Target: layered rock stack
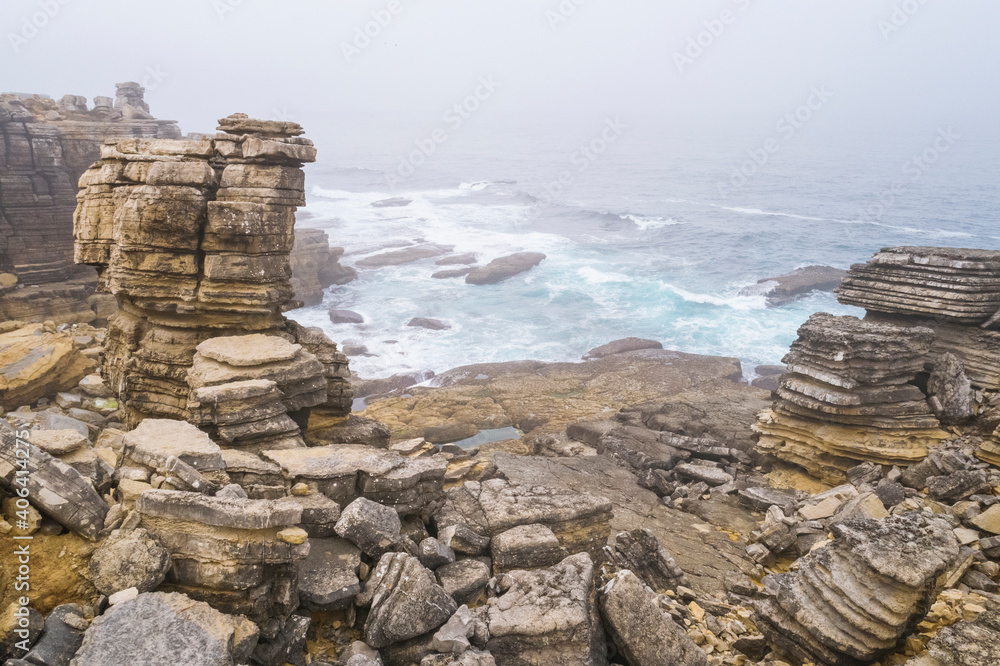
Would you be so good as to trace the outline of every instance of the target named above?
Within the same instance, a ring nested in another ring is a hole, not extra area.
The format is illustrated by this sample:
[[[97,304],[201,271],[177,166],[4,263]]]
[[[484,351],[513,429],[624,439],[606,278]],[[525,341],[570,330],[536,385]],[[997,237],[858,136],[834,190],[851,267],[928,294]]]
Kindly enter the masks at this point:
[[[920,247],[884,248],[867,263],[853,266],[836,291],[842,303],[864,307],[867,311],[944,320],[960,324],[978,326],[990,321],[1000,310],[1000,252],[984,250]]]
[[[1000,330],[1000,251],[926,247],[898,247],[881,249],[870,262],[853,266],[836,291],[841,302],[867,309],[864,321],[819,315],[804,326],[787,359],[789,371],[782,378],[774,411],[764,414],[757,427],[763,447],[834,481],[842,480],[845,466],[861,460],[893,465],[914,462],[940,437],[935,419],[943,426],[975,426],[988,436],[1000,422]],[[983,445],[981,457],[1000,463],[1000,447],[994,438]]]
[[[172,565],[162,590],[184,593],[191,598],[207,602],[218,610],[231,615],[244,615],[257,625],[264,639],[274,641],[285,631],[295,627],[286,627],[292,612],[299,606],[296,563],[308,556],[309,548],[306,532],[295,526],[301,521],[302,507],[293,501],[254,500],[242,498],[210,497],[196,493],[162,490],[150,490],[143,493],[136,502],[136,510],[141,517],[141,526],[169,550]]]
[[[934,337],[934,331],[921,327],[907,328],[820,313],[812,316],[798,331],[799,335],[786,358],[787,372],[781,377],[774,408],[763,414],[755,428],[760,434],[759,446],[835,482],[861,459],[888,465],[916,463],[927,455],[927,448],[949,437],[928,404],[926,395],[913,383],[922,371]]]
[[[129,424],[149,416],[188,419],[191,389],[267,377],[217,358],[220,352],[201,352],[201,363],[219,376],[212,379],[197,373],[194,387],[187,380],[199,345],[213,338],[257,333],[294,339],[305,330],[288,324],[281,312],[296,306],[290,281],[289,255],[294,242],[295,208],[304,204],[304,176],[300,166],[315,159],[316,151],[296,123],[256,120],[239,113],[219,121],[222,132],[211,139],[179,141],[161,140],[126,140],[103,145],[100,160],[83,175],[75,221],[76,261],[98,266],[102,288],[116,296],[122,310],[110,320],[104,373],[111,387],[122,398]],[[346,384],[346,361],[331,342],[323,340],[327,357],[325,367],[305,351],[292,366],[314,374],[274,379],[290,412],[325,404],[342,419],[350,412],[350,391]],[[333,385],[333,403],[327,390],[324,371]],[[310,343],[316,345],[317,332],[309,332]],[[284,373],[292,367],[279,358]],[[201,404],[196,395],[191,406]]]
[[[935,582],[959,557],[959,544],[947,519],[914,512],[877,521],[869,519],[850,521],[834,526],[835,541],[799,560],[797,571],[764,577],[764,591],[753,603],[756,624],[772,644],[804,661],[831,666],[852,666],[873,661],[896,646],[921,618],[932,600]]]

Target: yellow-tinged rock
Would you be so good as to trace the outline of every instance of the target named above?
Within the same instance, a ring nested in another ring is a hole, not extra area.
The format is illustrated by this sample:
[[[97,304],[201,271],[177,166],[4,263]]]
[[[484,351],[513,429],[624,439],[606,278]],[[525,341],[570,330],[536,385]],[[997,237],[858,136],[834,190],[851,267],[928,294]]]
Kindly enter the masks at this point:
[[[10,411],[20,406],[31,404],[39,399],[75,387],[81,379],[93,370],[95,363],[81,353],[71,337],[60,333],[47,332],[43,325],[33,324],[0,335],[0,410]]]
[[[969,521],[978,528],[993,534],[1000,534],[1000,505],[995,504],[986,511],[979,515]]]
[[[688,604],[688,608],[694,618],[700,622],[704,621],[705,612],[694,600]]]
[[[304,529],[296,527],[291,527],[280,530],[277,534],[278,539],[286,543],[297,545],[304,544],[308,539],[308,534]]]

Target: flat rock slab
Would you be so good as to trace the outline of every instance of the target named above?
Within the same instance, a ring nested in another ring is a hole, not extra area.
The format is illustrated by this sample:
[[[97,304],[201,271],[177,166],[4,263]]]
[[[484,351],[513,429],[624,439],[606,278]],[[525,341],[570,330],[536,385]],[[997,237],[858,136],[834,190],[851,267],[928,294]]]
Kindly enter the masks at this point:
[[[242,336],[233,336],[212,338],[198,345],[197,351],[207,358],[238,367],[247,367],[292,360],[301,349],[301,345],[291,343],[280,337],[257,334]]]
[[[464,524],[479,534],[494,537],[515,527],[526,525],[541,525],[551,530],[570,554],[586,550],[595,554],[606,544],[610,531],[612,504],[607,499],[585,492],[548,485],[519,485],[500,479],[492,479],[482,483],[469,482],[448,491],[446,505],[434,516],[438,529],[443,530],[453,525]]]
[[[359,260],[355,264],[356,268],[369,269],[403,265],[426,259],[437,257],[447,254],[453,250],[453,246],[444,246],[432,244],[424,244],[399,250],[382,253]]]
[[[212,441],[210,437],[193,425],[184,421],[160,419],[146,419],[135,429],[126,434],[123,440],[123,447],[126,457],[149,467],[158,468],[165,466],[167,458],[174,456],[200,471],[211,471],[223,469],[224,464],[222,459],[220,447]]]
[[[49,430],[31,431],[30,442],[50,455],[59,456],[65,455],[77,450],[89,443],[88,438],[74,429],[65,430]]]
[[[223,528],[258,530],[294,526],[301,522],[302,507],[293,501],[281,500],[261,500],[227,497],[214,497],[192,492],[164,490],[148,490],[141,495],[136,503],[136,511],[145,516],[196,522]]]
[[[92,623],[85,633],[82,646],[71,662],[71,666],[121,666],[125,664],[148,666],[229,666],[245,661],[257,641],[257,627],[245,618],[224,615],[205,603],[195,601],[182,594],[153,592],[140,595],[132,600],[114,605]]]

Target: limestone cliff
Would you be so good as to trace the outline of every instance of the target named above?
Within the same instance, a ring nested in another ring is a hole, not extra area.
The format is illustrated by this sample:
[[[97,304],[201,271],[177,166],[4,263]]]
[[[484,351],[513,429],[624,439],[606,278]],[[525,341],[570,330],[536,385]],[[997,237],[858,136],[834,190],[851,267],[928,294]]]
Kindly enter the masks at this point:
[[[154,120],[142,99],[143,89],[136,83],[119,84],[118,102],[114,105],[110,97],[96,97],[94,109],[88,109],[86,98],[68,95],[57,101],[44,96],[0,95],[0,274],[7,274],[0,282],[0,318],[30,320],[50,319],[73,323],[101,319],[87,299],[93,294],[92,273],[73,266],[72,220],[77,182],[82,174],[98,157],[104,140],[127,137],[178,138],[182,135],[175,121]],[[58,288],[29,290],[22,287],[58,284]]]

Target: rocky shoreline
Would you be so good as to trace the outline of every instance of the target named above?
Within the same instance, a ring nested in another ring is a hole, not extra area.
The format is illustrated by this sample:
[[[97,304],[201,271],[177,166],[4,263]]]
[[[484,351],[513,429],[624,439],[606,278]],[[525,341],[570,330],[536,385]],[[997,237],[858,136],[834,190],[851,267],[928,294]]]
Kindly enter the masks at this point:
[[[305,329],[282,314],[352,276],[324,232],[295,230],[295,210],[304,200],[303,166],[317,157],[299,125],[233,114],[209,137],[110,140],[81,178],[75,220],[75,259],[98,268],[98,287],[118,308],[87,321],[0,321],[0,659],[10,666],[176,664],[199,666],[527,664],[983,666],[1000,663],[1000,390],[995,316],[1000,308],[1000,253],[936,248],[889,248],[850,270],[837,289],[841,300],[868,309],[865,319],[818,314],[805,322],[782,367],[766,371],[772,385],[747,385],[739,360],[686,354],[635,338],[610,342],[575,363],[522,362],[466,366],[436,376],[434,388],[412,386],[425,378],[352,381],[347,355],[318,329]],[[448,248],[421,246],[384,253],[362,270],[424,255],[444,266],[474,263],[474,256],[447,260]],[[545,259],[532,254],[472,269],[469,284],[492,283]],[[12,554],[30,540],[30,564],[18,574]],[[364,412],[351,412],[354,396],[368,398]]]

